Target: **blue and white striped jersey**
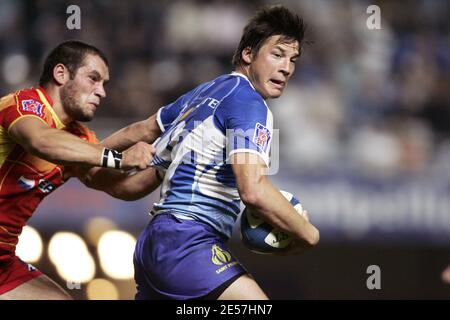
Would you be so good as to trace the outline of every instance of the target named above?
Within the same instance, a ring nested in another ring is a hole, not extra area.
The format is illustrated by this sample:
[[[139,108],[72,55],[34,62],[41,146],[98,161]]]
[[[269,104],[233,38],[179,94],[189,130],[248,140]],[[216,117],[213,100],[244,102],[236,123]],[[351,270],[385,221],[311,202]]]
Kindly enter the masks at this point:
[[[250,152],[260,155],[267,165],[269,165],[269,152],[273,129],[273,121],[272,114],[261,95],[253,87],[245,76],[237,73],[223,75],[198,87],[182,96],[174,102],[161,108],[158,112],[157,121],[163,133],[155,143],[156,150],[153,165],[164,173],[160,202],[154,205],[153,211],[157,214],[168,210],[180,218],[199,220],[210,225],[227,238],[231,236],[233,226],[240,211],[240,200],[235,179],[229,159],[233,153]]]

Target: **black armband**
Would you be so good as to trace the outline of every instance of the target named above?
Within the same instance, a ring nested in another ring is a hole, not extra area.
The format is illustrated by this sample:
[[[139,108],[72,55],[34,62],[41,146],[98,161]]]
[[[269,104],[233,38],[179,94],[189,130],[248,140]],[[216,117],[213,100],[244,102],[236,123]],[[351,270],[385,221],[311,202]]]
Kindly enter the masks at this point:
[[[112,149],[104,148],[103,151],[101,162],[101,166],[106,168],[110,168],[121,169],[122,165],[122,153],[118,151]]]

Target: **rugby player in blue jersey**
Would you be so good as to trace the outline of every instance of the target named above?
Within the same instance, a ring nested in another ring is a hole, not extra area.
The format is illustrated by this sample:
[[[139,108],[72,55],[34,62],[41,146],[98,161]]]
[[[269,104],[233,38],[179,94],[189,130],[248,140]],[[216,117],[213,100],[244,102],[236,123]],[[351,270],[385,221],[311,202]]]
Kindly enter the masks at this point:
[[[303,20],[284,7],[276,6],[262,9],[251,19],[245,28],[239,45],[233,57],[235,72],[222,76],[203,84],[181,96],[174,102],[161,108],[153,118],[159,126],[161,135],[155,144],[156,152],[153,163],[162,179],[161,200],[152,208],[153,218],[138,239],[134,256],[135,278],[137,285],[136,299],[267,299],[266,294],[230,252],[226,245],[240,210],[240,200],[256,215],[282,230],[294,236],[295,240],[284,254],[297,254],[317,244],[319,240],[319,232],[308,220],[307,216],[299,215],[296,211],[268,178],[269,153],[273,130],[272,114],[264,101],[281,96],[293,72],[303,44],[304,30]],[[125,129],[110,138],[111,143],[117,146],[113,139],[124,140],[122,135],[136,136],[145,131],[145,121]],[[156,185],[149,180],[134,188],[145,189],[145,183]]]

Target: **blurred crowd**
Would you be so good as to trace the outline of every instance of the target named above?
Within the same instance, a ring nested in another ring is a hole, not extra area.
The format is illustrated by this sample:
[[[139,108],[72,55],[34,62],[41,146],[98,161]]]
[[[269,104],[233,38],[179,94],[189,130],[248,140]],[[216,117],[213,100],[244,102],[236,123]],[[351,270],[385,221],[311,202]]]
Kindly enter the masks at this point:
[[[406,1],[283,0],[278,1],[301,14],[308,25],[307,37],[314,44],[305,46],[295,74],[282,98],[269,102],[275,118],[275,128],[280,128],[282,168],[296,172],[320,175],[343,172],[353,172],[377,179],[396,179],[402,176],[450,175],[450,2],[444,0]],[[232,71],[231,58],[247,19],[261,5],[275,3],[261,0],[243,1],[207,0],[187,1],[147,1],[143,0],[113,1],[0,0],[0,91],[2,95],[19,88],[33,85],[37,82],[45,53],[62,40],[76,38],[92,43],[105,51],[110,59],[111,82],[107,89],[108,96],[98,112],[94,127],[102,132],[110,132],[125,124],[151,115],[161,106],[170,102],[189,89],[218,75]],[[66,26],[67,6],[77,4],[81,10],[81,30],[69,30]],[[370,30],[365,23],[370,15],[365,11],[373,3],[381,8],[381,30]]]

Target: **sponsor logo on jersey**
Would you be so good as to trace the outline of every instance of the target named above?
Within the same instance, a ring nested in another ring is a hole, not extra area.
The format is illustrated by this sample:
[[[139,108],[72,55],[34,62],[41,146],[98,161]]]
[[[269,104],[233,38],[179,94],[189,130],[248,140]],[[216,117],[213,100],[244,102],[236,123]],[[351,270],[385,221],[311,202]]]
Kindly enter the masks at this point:
[[[42,179],[38,181],[40,182],[39,183],[38,188],[44,193],[50,193],[56,189],[56,186],[50,182],[46,180]]]
[[[36,185],[41,192],[46,193],[50,193],[56,189],[56,186],[47,180],[43,179],[40,179],[38,183],[34,180],[25,178],[24,176],[21,176],[18,181],[19,187],[25,190],[29,190],[33,189]]]
[[[18,181],[19,187],[26,190],[30,190],[35,187],[36,183],[35,180],[31,180],[26,178],[23,176],[21,176]]]

